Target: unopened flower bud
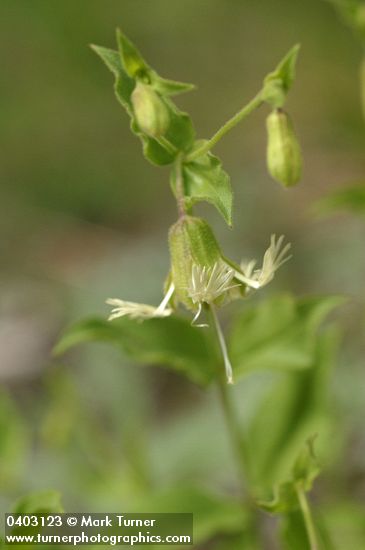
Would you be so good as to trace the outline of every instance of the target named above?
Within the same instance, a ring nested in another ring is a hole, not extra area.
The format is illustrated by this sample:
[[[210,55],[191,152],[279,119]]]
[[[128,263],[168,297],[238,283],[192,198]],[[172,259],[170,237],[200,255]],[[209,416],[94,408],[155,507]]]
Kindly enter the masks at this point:
[[[138,125],[143,132],[152,137],[157,138],[165,134],[169,125],[169,113],[166,105],[163,100],[155,90],[150,86],[141,82],[137,82],[131,96],[134,112]]]
[[[169,243],[171,259],[171,277],[175,287],[175,294],[178,300],[183,303],[190,309],[194,309],[195,307],[189,293],[191,282],[193,265],[202,267],[211,268],[217,263],[221,261],[221,254],[219,246],[209,225],[201,218],[186,215],[181,218],[170,228],[169,235]]]
[[[288,114],[280,109],[276,109],[267,117],[267,130],[268,134],[267,153],[267,164],[270,175],[277,181],[287,187],[295,185],[301,177],[302,163],[300,147],[294,132],[292,124]]]

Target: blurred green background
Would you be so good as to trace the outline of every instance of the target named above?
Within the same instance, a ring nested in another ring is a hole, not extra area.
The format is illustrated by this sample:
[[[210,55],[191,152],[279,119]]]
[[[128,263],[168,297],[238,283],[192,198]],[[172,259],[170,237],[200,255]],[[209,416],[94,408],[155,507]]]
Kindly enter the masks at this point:
[[[16,497],[28,491],[51,487],[61,491],[66,509],[116,510],[150,481],[159,486],[195,480],[234,491],[236,474],[214,391],[203,392],[162,368],[140,369],[106,346],[92,345],[71,353],[60,362],[51,359],[51,349],[65,326],[85,315],[107,315],[106,297],[113,296],[148,303],[159,303],[162,280],[168,270],[167,230],[176,217],[166,169],[155,168],[142,160],[140,143],[129,131],[129,121],[113,96],[111,76],[87,45],[91,43],[115,47],[115,27],[120,26],[162,76],[198,84],[195,92],[177,98],[178,107],[191,112],[199,137],[208,137],[258,91],[263,78],[294,43],[302,43],[296,81],[287,106],[302,144],[305,164],[303,181],[296,189],[285,191],[268,177],[265,164],[265,107],[235,129],[215,148],[231,177],[235,193],[235,230],[229,231],[212,208],[199,206],[198,211],[210,219],[229,256],[261,257],[271,233],[284,233],[293,244],[293,257],[264,295],[288,290],[300,295],[331,292],[351,297],[341,314],[344,337],[332,390],[336,412],[341,411],[341,426],[333,449],[344,448],[336,475],[340,493],[351,499],[365,498],[364,374],[362,345],[365,260],[365,220],[344,215],[318,221],[310,212],[313,202],[331,190],[347,182],[365,179],[365,128],[361,114],[358,84],[359,46],[329,3],[319,0],[122,0],[2,0],[0,8],[0,93],[1,255],[0,380],[4,389],[0,404],[0,434],[4,437],[0,453],[0,511],[5,511]],[[235,388],[236,397],[249,415],[266,379],[261,373]]]

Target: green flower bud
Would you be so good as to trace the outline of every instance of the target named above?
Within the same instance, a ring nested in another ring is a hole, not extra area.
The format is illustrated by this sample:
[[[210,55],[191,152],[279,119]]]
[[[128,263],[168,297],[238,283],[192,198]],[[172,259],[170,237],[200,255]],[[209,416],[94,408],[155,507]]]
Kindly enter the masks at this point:
[[[189,295],[188,289],[191,285],[192,271],[193,265],[209,268],[211,268],[222,260],[220,248],[210,227],[203,219],[186,215],[181,218],[170,228],[169,235],[169,242],[171,261],[171,277],[175,287],[175,294],[178,300],[183,303],[190,309],[196,309]]]
[[[158,93],[150,86],[138,81],[131,95],[131,99],[135,115],[138,125],[142,131],[151,137],[157,138],[163,136],[166,132],[169,126],[169,113],[166,105]]]
[[[294,132],[292,124],[288,115],[284,111],[277,109],[270,114],[267,119],[268,144],[267,145],[267,164],[270,175],[277,181],[287,187],[295,185],[299,180],[301,176],[302,162],[300,147]]]

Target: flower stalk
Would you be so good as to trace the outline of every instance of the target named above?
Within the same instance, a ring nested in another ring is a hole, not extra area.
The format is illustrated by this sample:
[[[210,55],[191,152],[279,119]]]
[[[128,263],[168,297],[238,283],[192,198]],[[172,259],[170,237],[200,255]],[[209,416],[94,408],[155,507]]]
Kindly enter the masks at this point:
[[[208,152],[231,130],[240,122],[246,118],[250,114],[255,110],[261,106],[263,102],[262,95],[262,91],[260,91],[254,98],[241,109],[232,117],[206,142],[200,147],[186,157],[186,162],[191,162]]]
[[[310,550],[319,550],[319,547],[315,528],[312,516],[307,497],[305,493],[297,483],[296,488],[296,492],[303,518],[307,534],[310,547]]]

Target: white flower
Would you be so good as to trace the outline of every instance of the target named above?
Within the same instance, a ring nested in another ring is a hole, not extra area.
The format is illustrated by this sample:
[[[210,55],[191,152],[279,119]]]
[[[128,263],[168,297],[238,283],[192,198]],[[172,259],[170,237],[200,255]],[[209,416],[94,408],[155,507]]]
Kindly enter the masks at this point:
[[[242,275],[238,272],[235,273],[235,277],[250,287],[256,289],[260,288],[268,284],[273,278],[278,268],[292,257],[287,254],[291,247],[291,243],[287,243],[283,248],[284,235],[280,236],[276,241],[276,235],[271,235],[270,245],[264,255],[261,269],[254,269],[256,261],[252,260],[247,263],[241,262]]]
[[[203,303],[209,304],[222,353],[226,374],[228,384],[233,384],[233,372],[222,330],[215,310],[214,301],[220,296],[231,289],[239,285],[231,284],[235,276],[235,271],[223,262],[215,263],[212,267],[193,265],[190,285],[188,289],[188,293],[193,302],[198,305],[198,310],[191,324],[199,327],[206,327],[209,325],[203,324],[196,325],[196,322],[201,313]]]
[[[188,291],[190,297],[194,303],[212,303],[221,295],[237,285],[230,285],[235,275],[234,270],[223,263],[216,263],[212,267],[202,266],[194,264],[192,267],[192,271],[191,282]]]
[[[110,298],[106,300],[107,304],[114,306],[108,319],[110,321],[120,317],[127,316],[133,319],[138,319],[142,320],[160,317],[160,318],[170,316],[173,310],[167,307],[174,291],[174,285],[171,283],[162,301],[158,307],[151,306],[151,305],[132,302]]]

